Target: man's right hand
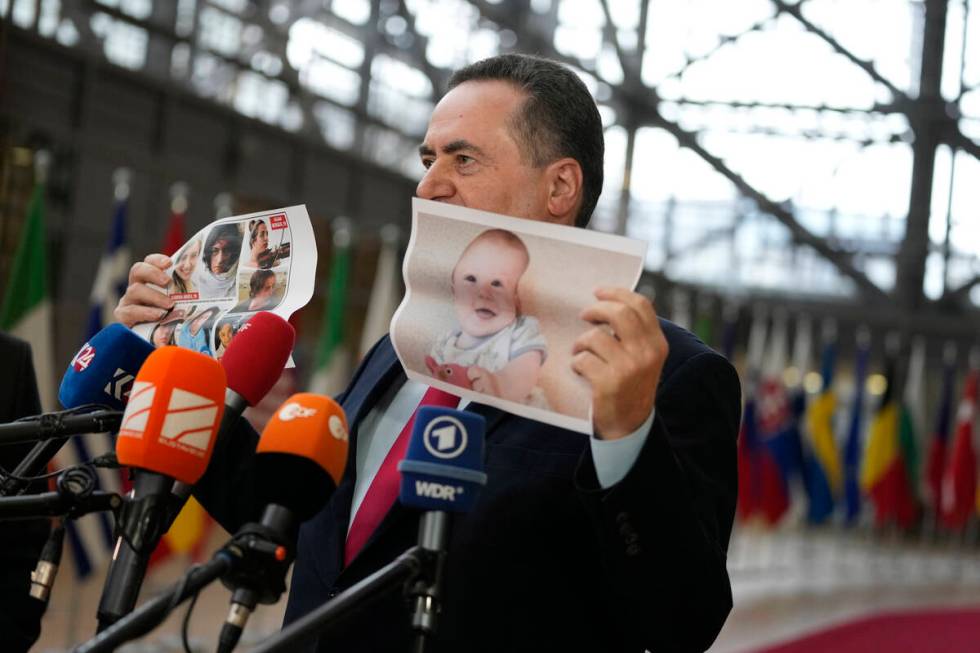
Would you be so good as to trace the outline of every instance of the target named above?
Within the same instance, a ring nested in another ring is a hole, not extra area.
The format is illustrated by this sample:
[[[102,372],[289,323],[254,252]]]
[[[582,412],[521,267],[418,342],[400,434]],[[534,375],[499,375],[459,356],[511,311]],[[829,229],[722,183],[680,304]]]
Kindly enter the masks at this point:
[[[114,312],[115,319],[129,328],[140,323],[158,321],[171,310],[175,303],[167,294],[151,287],[147,284],[153,284],[165,288],[172,279],[164,271],[172,265],[170,257],[160,254],[150,254],[141,262],[135,263],[130,269],[127,288]]]

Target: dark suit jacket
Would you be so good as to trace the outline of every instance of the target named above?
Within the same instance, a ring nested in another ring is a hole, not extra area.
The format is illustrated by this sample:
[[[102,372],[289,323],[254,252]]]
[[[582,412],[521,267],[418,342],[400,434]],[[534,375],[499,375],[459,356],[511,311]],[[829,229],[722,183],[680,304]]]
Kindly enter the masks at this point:
[[[587,437],[477,404],[468,407],[487,419],[485,463],[489,479],[473,511],[455,519],[450,536],[442,612],[433,651],[698,651],[706,649],[717,635],[732,605],[725,562],[736,499],[736,439],[740,413],[739,384],[732,365],[683,329],[662,320],[670,349],[657,394],[655,421],[640,456],[625,478],[607,491],[598,486]],[[418,514],[396,504],[348,569],[341,564],[353,489],[357,428],[378,398],[406,379],[387,337],[368,353],[340,400],[351,422],[351,449],[344,478],[326,507],[301,527],[285,622],[295,620],[387,563],[417,541]],[[328,652],[407,651],[410,644],[409,611],[398,593],[383,599],[304,649]],[[242,448],[254,445],[253,433],[221,442],[229,451],[217,451],[197,493],[207,508],[231,531],[250,517],[249,466]],[[236,481],[229,501],[229,478]]]
[[[18,652],[27,651],[39,636],[43,605],[29,596],[30,576],[50,531],[50,520],[37,520],[0,522],[0,630],[2,634],[4,651]],[[41,409],[30,347],[27,343],[0,332],[0,358],[3,362],[3,372],[0,376],[0,423],[5,423],[27,416],[39,414]],[[29,443],[0,446],[0,466],[10,472],[33,446]],[[45,491],[44,483],[30,486],[29,492]]]

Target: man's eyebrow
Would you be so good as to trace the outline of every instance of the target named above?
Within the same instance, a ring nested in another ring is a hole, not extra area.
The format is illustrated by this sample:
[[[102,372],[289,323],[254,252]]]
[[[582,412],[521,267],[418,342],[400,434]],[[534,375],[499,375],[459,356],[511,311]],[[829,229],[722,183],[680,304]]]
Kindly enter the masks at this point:
[[[482,155],[484,153],[482,149],[468,141],[464,139],[458,139],[449,143],[442,148],[442,152],[446,154],[452,154],[466,150]],[[422,144],[419,148],[419,156],[433,156],[436,152],[432,147],[426,144]]]

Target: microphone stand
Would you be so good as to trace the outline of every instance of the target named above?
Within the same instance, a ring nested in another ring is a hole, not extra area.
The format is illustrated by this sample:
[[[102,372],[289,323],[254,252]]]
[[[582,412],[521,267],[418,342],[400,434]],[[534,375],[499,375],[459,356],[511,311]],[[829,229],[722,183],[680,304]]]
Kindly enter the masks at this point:
[[[411,626],[417,631],[413,649],[417,653],[422,653],[428,640],[435,631],[440,604],[440,589],[445,563],[449,521],[449,514],[444,511],[427,511],[420,519],[419,544],[407,550],[392,562],[355,584],[315,610],[292,622],[278,633],[251,649],[249,653],[280,653],[294,650],[300,642],[328,631],[352,613],[399,586],[403,587],[413,600],[415,608]]]
[[[295,553],[276,541],[275,534],[260,524],[248,523],[223,548],[216,552],[210,561],[191,569],[184,578],[161,595],[146,602],[120,619],[100,630],[96,636],[73,649],[73,653],[108,653],[125,643],[147,633],[164,621],[173,609],[214,581],[220,578],[234,579],[242,575],[249,576],[261,585],[260,593],[274,593],[277,599],[285,589],[285,575]]]
[[[0,497],[0,520],[34,519],[44,517],[65,516],[73,519],[92,512],[108,510],[115,512],[119,510],[123,503],[122,497],[115,493],[96,490],[96,479],[94,471],[87,467],[73,467],[63,472],[58,478],[56,491],[24,496]]]

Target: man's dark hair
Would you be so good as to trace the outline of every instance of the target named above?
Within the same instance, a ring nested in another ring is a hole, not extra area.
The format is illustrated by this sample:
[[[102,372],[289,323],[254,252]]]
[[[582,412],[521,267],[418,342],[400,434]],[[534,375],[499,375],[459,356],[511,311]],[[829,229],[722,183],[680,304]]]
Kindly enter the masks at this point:
[[[576,226],[586,226],[602,191],[604,144],[602,123],[595,102],[582,80],[570,69],[555,61],[533,56],[517,54],[504,54],[474,63],[455,72],[447,83],[450,90],[467,81],[485,81],[496,80],[510,82],[527,94],[527,98],[512,120],[515,140],[531,164],[536,167],[544,166],[562,157],[571,157],[580,164],[583,174],[582,204],[576,217]]]
[[[237,264],[240,254],[242,242],[242,236],[241,232],[237,226],[233,224],[224,224],[213,228],[208,235],[202,253],[202,260],[209,271],[214,272],[211,267],[212,254],[212,250],[215,244],[220,240],[225,240],[232,251],[232,254],[229,265],[233,266]]]

